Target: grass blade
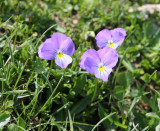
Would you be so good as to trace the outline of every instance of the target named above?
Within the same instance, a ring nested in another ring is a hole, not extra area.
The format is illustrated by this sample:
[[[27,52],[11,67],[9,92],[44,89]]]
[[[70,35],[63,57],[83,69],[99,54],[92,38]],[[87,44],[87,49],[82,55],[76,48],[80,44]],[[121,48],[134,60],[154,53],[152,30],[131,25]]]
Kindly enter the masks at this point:
[[[9,44],[9,49],[11,57],[11,64],[14,64],[13,51],[12,53],[11,43],[8,37],[5,35],[6,38]]]
[[[55,93],[57,89],[59,86],[59,85],[61,82],[64,76],[64,74],[63,74],[58,83],[54,90],[50,96],[41,109],[37,112],[35,116],[37,116],[45,107],[50,101]]]
[[[113,113],[112,113],[105,117],[96,124],[91,131],[94,131],[99,125],[101,123],[105,120],[112,116],[113,115],[117,113],[115,112]]]
[[[70,130],[73,131],[74,131],[73,128],[73,124],[70,112],[68,109],[69,120],[70,124]]]

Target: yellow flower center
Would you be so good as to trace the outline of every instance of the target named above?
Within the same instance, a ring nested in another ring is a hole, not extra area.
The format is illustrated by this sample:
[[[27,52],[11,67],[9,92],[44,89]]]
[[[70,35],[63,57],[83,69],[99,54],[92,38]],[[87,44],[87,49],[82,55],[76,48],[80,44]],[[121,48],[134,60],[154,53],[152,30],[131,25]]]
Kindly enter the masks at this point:
[[[104,71],[105,69],[105,67],[103,66],[101,66],[98,68],[100,72]]]
[[[114,43],[109,43],[109,47],[113,47],[114,45]]]
[[[63,53],[59,52],[58,54],[57,52],[57,57],[60,58],[64,57],[63,56]]]

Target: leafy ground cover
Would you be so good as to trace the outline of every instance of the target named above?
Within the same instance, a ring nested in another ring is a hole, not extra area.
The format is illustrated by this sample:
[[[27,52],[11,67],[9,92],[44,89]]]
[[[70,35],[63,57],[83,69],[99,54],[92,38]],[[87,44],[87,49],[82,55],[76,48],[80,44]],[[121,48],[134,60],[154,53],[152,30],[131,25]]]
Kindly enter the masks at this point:
[[[21,1],[15,0],[5,0],[0,3],[0,81],[1,85],[0,90],[0,130],[18,131],[29,130],[57,130],[61,131],[72,130],[81,131],[100,130],[98,131],[108,130],[135,131],[160,130],[160,92],[160,65],[160,13],[155,10],[152,14],[148,11],[138,11],[137,7],[147,4],[158,4],[158,0],[141,1],[137,0],[133,1],[123,0],[116,1],[108,0],[40,0],[25,0]],[[86,50],[91,48],[98,49],[96,45],[95,36],[101,29],[112,29],[118,27],[124,28],[127,32],[127,37],[121,46],[117,48],[119,55],[119,61],[117,66],[109,77],[108,82],[104,82],[84,70],[81,70],[79,66],[80,57]],[[75,44],[76,50],[73,56],[73,63],[67,68],[62,70],[61,68],[55,65],[54,61],[41,60],[37,54],[39,45],[46,39],[50,37],[55,32],[61,32],[72,38]]]

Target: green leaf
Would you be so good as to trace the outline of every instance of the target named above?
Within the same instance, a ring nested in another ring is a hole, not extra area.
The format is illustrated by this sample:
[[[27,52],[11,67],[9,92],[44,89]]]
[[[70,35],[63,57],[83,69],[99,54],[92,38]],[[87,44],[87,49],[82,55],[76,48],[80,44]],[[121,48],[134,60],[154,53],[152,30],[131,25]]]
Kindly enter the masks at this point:
[[[130,114],[133,110],[133,109],[135,106],[139,101],[141,97],[142,96],[138,97],[135,97],[129,109],[128,113],[130,116]]]
[[[147,73],[144,74],[144,75],[140,77],[144,82],[149,81],[151,75]]]
[[[59,32],[64,33],[67,32],[65,31],[67,30],[62,27],[58,25],[53,28]]]
[[[99,104],[98,105],[98,111],[100,119],[101,119],[108,115],[107,110]],[[108,126],[109,126],[107,121],[103,121],[102,123],[106,129]],[[112,121],[112,118],[108,118],[108,120]]]
[[[9,91],[2,93],[5,94],[17,94],[27,92],[27,90],[12,90],[14,91]]]
[[[160,109],[160,98],[157,98],[158,105],[159,111]]]
[[[76,92],[76,94],[80,94],[85,86],[86,82],[85,75],[83,74],[78,77],[76,79],[75,77],[74,84],[72,91]]]
[[[26,127],[26,123],[20,116],[18,120],[18,125],[23,128],[25,129]],[[21,128],[20,130],[22,130]]]
[[[125,67],[131,72],[133,72],[135,68],[133,64],[132,64],[128,61],[127,60],[123,60],[122,62]]]
[[[43,61],[38,57],[36,57],[35,61],[33,61],[32,65],[32,69],[36,71],[37,72],[43,73],[47,70],[47,66],[48,64],[46,60],[43,60]]]
[[[74,126],[78,127],[80,131],[82,130],[83,131],[90,131],[93,127],[95,125],[91,125],[84,123],[85,124],[77,123],[79,124],[75,123],[74,122]]]
[[[7,36],[5,36],[7,40],[9,45],[9,50],[10,48],[9,52],[10,50],[11,59],[11,63],[14,64],[14,60],[13,55],[11,42]]]
[[[151,113],[147,113],[146,116],[149,117],[154,118],[160,121],[160,118],[156,113],[150,112]]]
[[[2,129],[10,120],[10,115],[9,114],[5,112],[6,113],[1,113],[0,116],[0,129]]]
[[[55,125],[58,129],[58,131],[61,131],[60,126],[60,125],[56,123],[54,119],[52,117],[51,121],[51,125]]]
[[[16,124],[10,124],[8,127],[8,131],[15,131],[19,129],[14,125]]]
[[[5,41],[1,41],[3,42],[0,42],[0,48],[4,47],[5,43]]]
[[[71,111],[71,114],[76,114],[80,112],[84,109],[85,109],[85,108],[91,101],[92,95],[88,95],[90,96],[87,96],[84,98],[80,100],[78,100],[80,101],[76,103],[78,104],[73,105],[73,107]]]
[[[72,4],[68,4],[66,3],[63,9],[64,12],[67,12],[72,11],[73,7],[73,5]],[[64,33],[66,32],[61,32]]]
[[[125,89],[121,86],[116,86],[114,89],[114,95],[116,98],[120,100],[123,99],[124,93],[125,93]]]
[[[98,105],[98,111],[100,118],[101,119],[106,116],[108,115],[107,111],[104,107],[99,104]],[[115,125],[125,129],[127,128],[127,126],[122,124],[118,122],[113,119],[111,118],[113,117],[109,117],[108,120],[109,122],[114,124]],[[105,128],[109,128],[108,125],[109,127],[109,123],[107,121],[103,121],[103,123],[101,124],[103,124]]]
[[[133,82],[134,80],[132,74],[128,72],[123,72],[121,73],[120,73],[117,79],[118,83],[123,86],[125,87],[129,87]]]
[[[70,130],[73,131],[74,131],[73,128],[73,124],[70,112],[68,109],[69,122],[70,124]]]
[[[160,131],[160,124],[158,125],[157,125],[155,129],[157,130],[155,131]]]
[[[0,78],[0,81],[6,81],[6,79],[2,78]]]
[[[101,123],[105,120],[112,116],[113,115],[117,113],[115,112],[113,113],[111,113],[102,119],[95,125],[91,131],[94,131],[99,125]]]
[[[9,100],[8,102],[7,100],[6,106],[7,108],[13,106],[14,102],[13,100]]]
[[[8,131],[26,131],[24,128],[15,124],[10,124],[8,127]]]

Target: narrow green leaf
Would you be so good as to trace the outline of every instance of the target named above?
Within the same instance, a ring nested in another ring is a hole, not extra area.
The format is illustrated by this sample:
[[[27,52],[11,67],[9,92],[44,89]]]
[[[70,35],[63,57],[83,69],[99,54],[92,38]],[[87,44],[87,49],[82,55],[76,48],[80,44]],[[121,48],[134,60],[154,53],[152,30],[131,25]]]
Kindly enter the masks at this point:
[[[21,71],[15,84],[14,88],[15,90],[20,79],[26,65],[28,61],[27,59]]]
[[[57,25],[53,28],[59,32],[65,33],[66,31],[67,30],[62,27],[58,25]]]
[[[109,115],[105,117],[96,124],[91,131],[94,131],[99,125],[101,123],[105,120],[112,116],[113,115],[117,113],[115,111],[114,113],[110,113]]]
[[[156,126],[156,131],[160,131],[160,124]]]
[[[10,124],[8,127],[8,131],[26,131],[24,128],[15,124]]]
[[[70,112],[68,109],[68,113],[70,125],[70,130],[73,131],[74,131],[73,128],[73,124]]]
[[[8,100],[6,104],[7,109],[8,108],[12,106],[13,106],[14,102],[13,100]]]
[[[131,72],[133,72],[134,68],[135,69],[134,65],[129,62],[130,61],[124,60],[122,62],[125,67]]]
[[[2,129],[10,120],[10,115],[9,114],[5,112],[6,113],[1,113],[0,116],[0,129]]]
[[[58,109],[52,114],[55,114],[59,112],[63,109],[67,107],[69,104],[69,102],[65,104],[60,108]]]
[[[6,36],[5,36],[8,42],[9,46],[9,48],[11,56],[11,63],[14,64],[13,52],[12,51],[11,43],[8,37]]]
[[[9,91],[2,93],[5,94],[17,94],[27,92],[27,90],[12,90],[14,91]]]
[[[128,114],[130,115],[131,112],[135,106],[139,101],[141,97],[142,96],[138,97],[135,97],[129,109]]]
[[[151,113],[147,113],[146,116],[149,117],[154,118],[160,121],[160,118],[156,113],[150,112]]]
[[[160,109],[160,98],[157,98],[158,105],[159,111]]]
[[[98,105],[98,110],[101,117],[100,118],[103,116],[104,117],[108,115],[108,114],[104,107],[99,104]],[[110,122],[117,126],[121,127],[125,129],[127,128],[127,126],[122,124],[118,122],[113,120],[112,117],[110,117],[108,118],[109,122]],[[108,126],[106,122],[105,124],[105,120],[103,123],[105,126],[106,128]]]
[[[61,131],[60,126],[53,120],[55,119],[51,119],[51,125],[55,125],[58,129],[58,131]]]
[[[39,109],[35,116],[37,116],[45,107],[50,101],[55,94],[57,89],[59,86],[64,76],[64,74],[63,74],[60,79],[57,85],[48,99],[42,107],[42,108]]]
[[[18,122],[18,126],[19,126],[25,129],[26,128],[26,124],[25,120],[24,120],[20,117],[19,116]]]
[[[147,127],[146,127],[141,131],[148,131],[149,127],[148,125]]]
[[[77,114],[83,110],[91,101],[92,96],[90,95],[88,96],[87,96],[84,98],[80,100],[78,100],[80,101],[76,103],[78,104],[73,105],[73,108],[71,110],[71,114]]]

